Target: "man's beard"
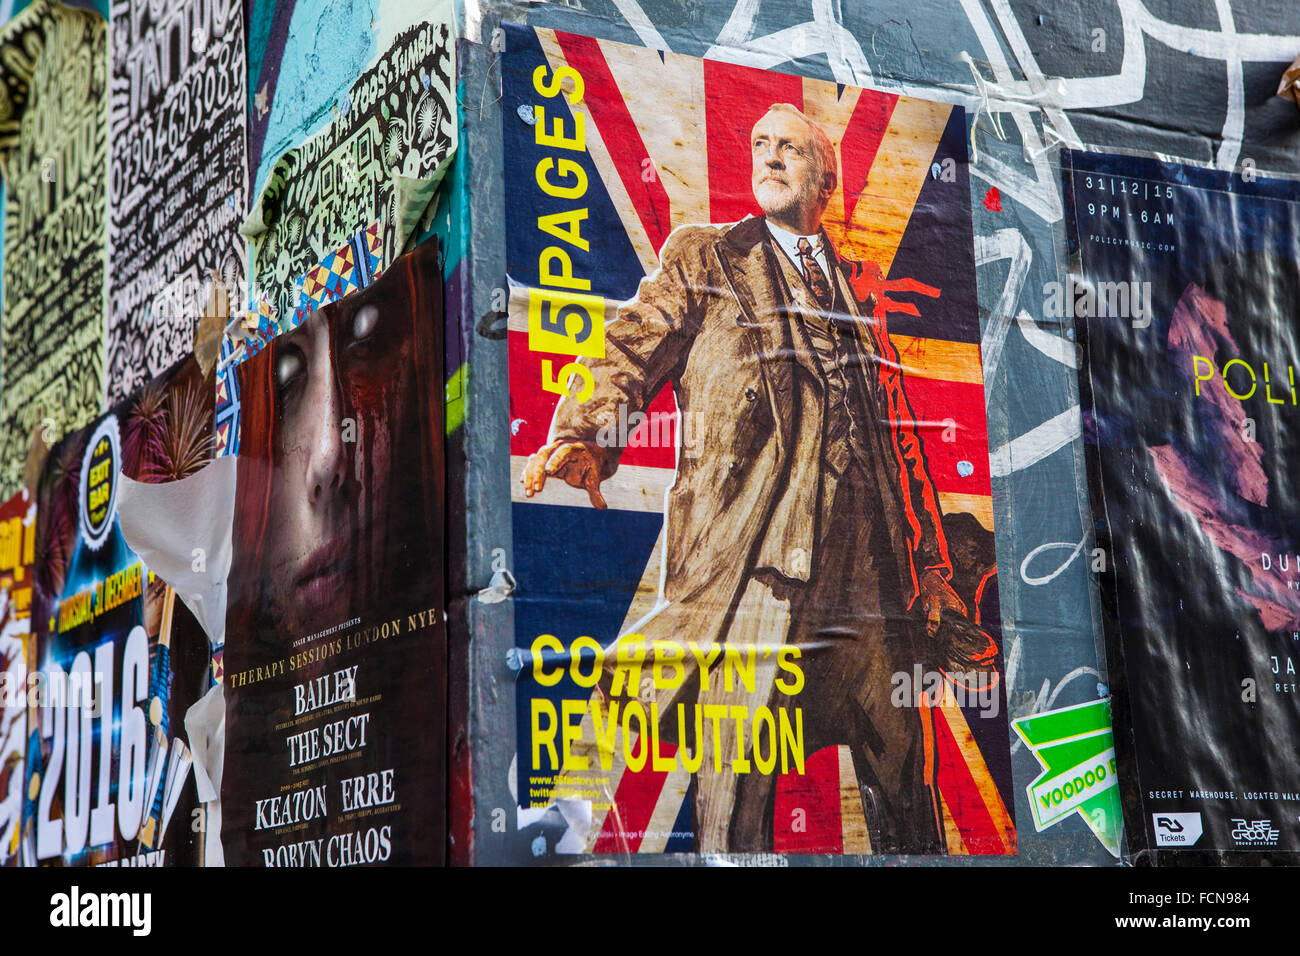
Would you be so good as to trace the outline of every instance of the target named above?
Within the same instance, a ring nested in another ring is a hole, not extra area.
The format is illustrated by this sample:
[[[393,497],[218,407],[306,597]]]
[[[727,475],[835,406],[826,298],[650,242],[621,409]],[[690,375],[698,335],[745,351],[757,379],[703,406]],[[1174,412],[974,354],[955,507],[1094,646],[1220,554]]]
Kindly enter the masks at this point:
[[[768,179],[759,184],[753,191],[760,207],[767,216],[783,216],[791,212],[796,212],[815,207],[817,196],[817,190],[813,181],[806,181],[798,187],[791,186],[788,181],[784,183]]]

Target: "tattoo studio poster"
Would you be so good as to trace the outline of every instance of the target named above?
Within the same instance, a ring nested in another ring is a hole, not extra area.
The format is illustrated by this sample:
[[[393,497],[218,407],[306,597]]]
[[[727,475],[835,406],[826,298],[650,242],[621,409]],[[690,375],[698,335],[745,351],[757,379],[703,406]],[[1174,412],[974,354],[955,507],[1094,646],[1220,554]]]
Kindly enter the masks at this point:
[[[441,272],[431,241],[398,260],[369,287],[315,311],[237,368],[242,402],[233,549],[223,667],[227,721],[222,793],[223,847],[228,865],[331,867],[441,863],[445,853],[445,728],[446,688],[443,539],[444,484]]]
[[[1016,853],[963,110],[931,102],[553,32],[506,26],[502,76],[507,231],[518,746],[514,779],[525,854],[691,852],[1010,854]]]
[[[33,614],[39,687],[32,718],[39,728],[37,752],[27,766],[28,803],[24,827],[30,829],[35,861],[42,865],[163,866],[201,863],[194,812],[197,804],[183,722],[187,709],[208,687],[209,640],[172,589],[146,567],[123,539],[117,508],[123,476],[146,483],[177,481],[198,471],[211,458],[212,381],[204,379],[192,357],[150,383],[83,430],[66,437],[51,450],[39,482]]]
[[[143,0],[115,0],[112,6],[109,209],[109,312],[107,358],[110,403],[161,373],[191,350],[194,328],[207,297],[203,291],[215,274],[231,289],[242,289],[247,248],[237,229],[246,204],[245,122],[247,109],[243,4],[238,0],[185,0],[165,6]]]
[[[1129,829],[1153,849],[1300,850],[1300,759],[1293,742],[1300,730],[1300,510],[1291,463],[1300,455],[1300,422],[1295,369],[1300,350],[1294,310],[1300,298],[1300,193],[1294,183],[1167,164],[1148,159],[1067,152],[1063,161],[1072,279],[1056,301],[1063,315],[1072,313],[1088,360],[1080,381],[1097,543],[1106,558],[1101,580],[1114,703],[1116,740]]]
[[[106,150],[106,24],[99,15],[45,0],[36,0],[0,30],[0,78],[5,94],[0,101],[0,157],[5,185],[3,316],[0,326],[4,387],[0,402],[0,492],[11,494],[23,485],[23,464],[37,426],[47,441],[87,423],[103,410],[105,162]]]
[[[29,719],[29,674],[33,674],[34,646],[30,625],[35,527],[35,504],[25,489],[0,506],[0,866],[19,866],[31,854],[22,852],[22,823],[26,778],[24,768],[29,746],[30,729],[35,725]]]

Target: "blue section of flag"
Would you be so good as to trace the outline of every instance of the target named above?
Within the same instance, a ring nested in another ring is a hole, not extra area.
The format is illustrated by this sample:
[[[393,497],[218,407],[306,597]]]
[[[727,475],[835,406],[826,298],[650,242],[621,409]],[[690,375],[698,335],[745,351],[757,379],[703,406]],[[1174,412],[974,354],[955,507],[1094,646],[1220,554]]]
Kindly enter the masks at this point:
[[[513,507],[515,542],[514,571],[518,585],[514,595],[516,644],[527,651],[540,634],[554,634],[566,648],[579,636],[590,636],[606,647],[617,638],[663,523],[659,514],[517,503]],[[553,687],[541,687],[531,679],[531,670],[526,668],[517,684],[517,739],[523,743],[518,769],[521,800],[528,792],[529,724],[532,698],[545,696],[557,705],[564,698],[587,700],[591,690],[578,687],[567,674]],[[538,772],[547,773],[559,768],[541,767]]]
[[[536,106],[542,106],[548,133],[558,121],[570,135],[576,127],[564,93],[546,99],[533,87],[533,72],[539,67],[551,68],[532,30],[505,24],[508,51],[502,62],[503,114],[503,142],[506,212],[507,273],[512,284],[539,285],[539,256],[546,247],[558,247],[571,257],[573,275],[591,281],[591,293],[622,301],[632,297],[645,273],[592,159],[587,152],[537,145]],[[581,236],[589,242],[587,252],[537,227],[541,216],[585,211],[587,217],[580,222]],[[574,163],[584,172],[588,187],[580,197],[564,198],[548,195],[537,185],[538,165],[550,160],[552,165],[547,167],[550,181],[557,185],[574,186],[576,174],[562,175],[561,159]]]

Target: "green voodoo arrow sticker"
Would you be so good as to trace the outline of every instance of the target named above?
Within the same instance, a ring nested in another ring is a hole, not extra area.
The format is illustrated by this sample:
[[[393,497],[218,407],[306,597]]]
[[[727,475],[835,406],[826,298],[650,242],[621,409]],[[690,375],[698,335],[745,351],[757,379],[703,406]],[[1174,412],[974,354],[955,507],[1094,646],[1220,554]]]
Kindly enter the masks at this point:
[[[1042,831],[1077,813],[1112,855],[1118,857],[1122,820],[1117,781],[1109,699],[1104,699],[1014,720],[1011,725],[1044,769],[1027,788],[1037,831]]]

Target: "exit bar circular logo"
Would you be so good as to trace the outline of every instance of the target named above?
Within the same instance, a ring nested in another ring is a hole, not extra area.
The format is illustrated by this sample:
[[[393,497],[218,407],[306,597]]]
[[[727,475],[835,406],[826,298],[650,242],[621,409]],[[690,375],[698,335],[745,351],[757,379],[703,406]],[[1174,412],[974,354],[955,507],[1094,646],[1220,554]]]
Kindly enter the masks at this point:
[[[90,551],[98,551],[107,539],[115,513],[121,463],[119,426],[115,415],[109,415],[101,421],[90,437],[82,459],[78,498],[82,536]]]

